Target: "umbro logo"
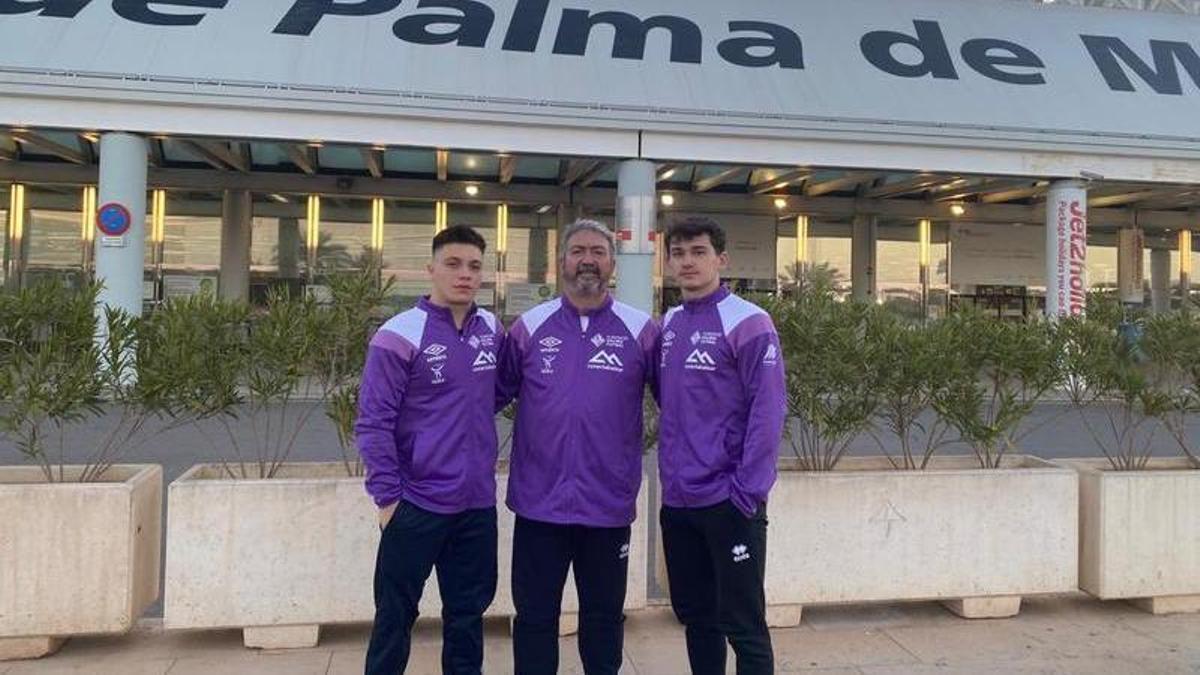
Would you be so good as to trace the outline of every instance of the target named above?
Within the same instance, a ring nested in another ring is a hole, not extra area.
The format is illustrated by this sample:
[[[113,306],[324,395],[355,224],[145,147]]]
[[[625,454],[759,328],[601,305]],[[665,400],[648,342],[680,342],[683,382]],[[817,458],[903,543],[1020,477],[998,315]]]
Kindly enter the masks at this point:
[[[468,344],[474,349],[479,349],[481,343],[479,337],[473,334],[469,340],[468,339]]]
[[[430,356],[438,356],[443,354],[447,351],[447,347],[437,343],[433,343],[423,351],[423,353]]]
[[[553,336],[549,336],[539,341],[539,344],[547,348],[554,348],[562,344],[561,340]]]
[[[699,331],[693,333],[690,337],[690,341],[694,346],[700,342],[701,338]]]
[[[618,556],[619,559],[625,559],[629,557],[630,551],[630,545],[627,543],[620,545]]]
[[[589,365],[614,368],[620,369],[623,368],[623,363],[618,355],[602,350],[594,355],[589,361]]]
[[[694,369],[709,370],[715,370],[716,362],[707,351],[697,349],[688,355],[685,361],[686,366]]]
[[[663,342],[671,342],[675,340],[676,335],[673,330],[667,330],[663,335]]]
[[[495,366],[497,362],[497,359],[494,353],[489,351],[480,351],[474,361],[473,367],[488,366]]]
[[[599,347],[603,345],[605,341],[604,336],[597,334],[590,340],[595,347]]]
[[[731,552],[732,552],[734,562],[742,562],[750,559],[749,551],[747,546],[743,544],[732,546]]]
[[[770,344],[764,355],[763,362],[765,364],[775,364],[778,360],[778,349],[774,344]]]

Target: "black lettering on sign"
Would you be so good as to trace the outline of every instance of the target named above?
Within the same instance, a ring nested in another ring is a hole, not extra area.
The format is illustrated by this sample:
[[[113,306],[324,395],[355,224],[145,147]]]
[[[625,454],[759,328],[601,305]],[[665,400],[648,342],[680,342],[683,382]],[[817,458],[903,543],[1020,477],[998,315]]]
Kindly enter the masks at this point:
[[[113,8],[116,13],[127,20],[150,25],[169,26],[194,26],[199,24],[206,14],[200,13],[189,13],[185,14],[165,13],[151,9],[151,5],[165,5],[179,7],[184,7],[218,9],[224,8],[229,0],[113,0]]]
[[[1008,70],[1012,68],[1041,69],[1045,67],[1041,59],[1033,52],[1027,48],[1015,43],[996,39],[973,39],[964,43],[961,50],[964,61],[974,70],[991,79],[1010,84],[1021,85],[1040,85],[1046,82],[1044,75],[1040,73],[1019,73]]]
[[[400,5],[401,0],[359,0],[355,1],[335,0],[297,0],[272,32],[278,34],[309,36],[325,16],[364,16],[375,15],[391,11]]]
[[[860,40],[860,49],[869,62],[880,70],[900,77],[917,78],[929,75],[939,79],[959,79],[939,24],[934,21],[915,20],[913,24],[916,32],[915,36],[893,31],[874,31],[867,34]],[[910,45],[921,53],[921,61],[914,63],[901,62],[893,53],[893,48],[898,45]]]
[[[1109,88],[1115,91],[1132,92],[1137,91],[1127,72],[1126,67],[1156,93],[1166,95],[1182,95],[1182,84],[1176,64],[1182,64],[1195,85],[1200,86],[1200,57],[1192,46],[1184,42],[1149,40],[1154,66],[1149,65],[1135,52],[1119,38],[1093,35],[1080,35],[1081,39]]]
[[[731,37],[718,44],[718,52],[724,60],[734,65],[749,67],[768,67],[777,65],[785,69],[804,69],[804,64],[801,38],[793,31],[785,27],[771,23],[755,21],[734,21],[729,23],[730,33],[755,32],[765,34],[760,37]],[[769,53],[763,53],[763,49],[770,49]]]
[[[417,8],[443,8],[455,10],[460,14],[415,14],[401,18],[393,25],[393,33],[402,40],[416,44],[429,45],[455,44],[459,46],[481,48],[485,46],[495,18],[493,10],[488,6],[474,0],[420,0]],[[453,26],[454,30],[442,31],[432,30],[436,26]]]
[[[613,58],[643,60],[649,31],[657,29],[668,32],[671,40],[670,57],[671,62],[698,64],[702,62],[702,34],[700,28],[692,21],[678,17],[666,15],[654,16],[644,20],[626,12],[610,11],[593,13],[588,10],[564,9],[553,50],[553,54],[581,56],[585,55],[592,29],[601,23],[608,26],[614,31],[612,53]]]
[[[39,16],[62,18],[74,18],[85,7],[90,4],[91,0],[0,0],[0,15],[8,15],[21,14],[40,11]]]

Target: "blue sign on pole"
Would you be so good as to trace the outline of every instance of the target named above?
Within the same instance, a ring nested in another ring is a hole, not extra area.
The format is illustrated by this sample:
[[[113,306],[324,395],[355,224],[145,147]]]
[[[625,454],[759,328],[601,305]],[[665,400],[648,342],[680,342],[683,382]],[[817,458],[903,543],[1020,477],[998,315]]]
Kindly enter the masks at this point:
[[[132,219],[129,211],[124,205],[114,202],[105,204],[98,209],[96,219],[98,229],[106,236],[115,237],[124,235],[130,228]]]

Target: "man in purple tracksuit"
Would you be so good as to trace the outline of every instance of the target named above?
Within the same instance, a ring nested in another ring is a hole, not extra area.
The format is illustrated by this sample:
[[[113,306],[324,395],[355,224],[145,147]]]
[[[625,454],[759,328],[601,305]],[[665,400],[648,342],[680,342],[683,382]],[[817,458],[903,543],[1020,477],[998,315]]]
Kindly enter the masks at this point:
[[[785,378],[778,337],[770,317],[759,307],[734,295],[721,285],[720,273],[728,264],[723,230],[711,220],[696,217],[674,225],[666,237],[669,267],[680,285],[684,302],[664,315],[660,347],[659,399],[661,403],[659,462],[663,504],[660,519],[672,605],[685,630],[688,655],[693,674],[725,673],[727,639],[736,653],[738,675],[773,673],[773,653],[765,618],[766,500],[776,477],[777,454],[786,413]]]
[[[366,468],[366,488],[380,510],[381,535],[374,581],[376,616],[366,661],[366,673],[392,675],[405,669],[409,656],[411,628],[418,614],[418,604],[431,569],[436,568],[443,607],[443,673],[481,673],[483,650],[482,613],[492,603],[497,581],[496,461],[497,441],[494,423],[497,362],[504,330],[493,314],[474,305],[475,293],[481,284],[485,242],[478,233],[462,225],[440,232],[433,240],[433,258],[428,268],[432,284],[431,294],[383,325],[372,340],[362,380],[356,433],[358,448]]]
[[[642,477],[642,406],[645,387],[654,378],[657,327],[647,314],[614,300],[606,290],[615,265],[613,235],[601,222],[583,220],[572,223],[564,234],[560,265],[565,295],[527,311],[512,326],[501,357],[502,398],[518,397],[507,504],[517,515],[513,542],[514,648],[515,672],[525,675],[550,675],[558,669],[558,627],[563,589],[569,566],[573,566],[580,603],[579,652],[588,675],[617,674],[622,662],[623,622],[631,528]]]

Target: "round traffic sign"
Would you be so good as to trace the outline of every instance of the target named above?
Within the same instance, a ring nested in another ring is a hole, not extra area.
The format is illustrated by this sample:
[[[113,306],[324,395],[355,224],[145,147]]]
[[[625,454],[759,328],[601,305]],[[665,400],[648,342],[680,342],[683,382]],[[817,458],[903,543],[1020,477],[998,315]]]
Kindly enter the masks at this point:
[[[124,205],[114,202],[105,204],[98,209],[96,219],[97,228],[105,235],[114,237],[123,235],[129,230],[132,220],[130,212]]]

